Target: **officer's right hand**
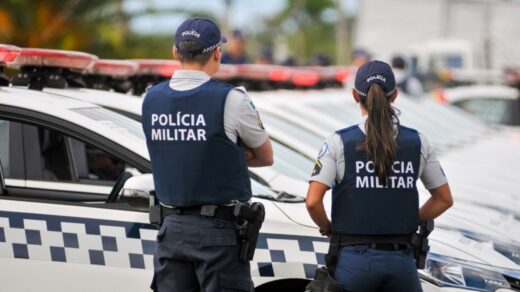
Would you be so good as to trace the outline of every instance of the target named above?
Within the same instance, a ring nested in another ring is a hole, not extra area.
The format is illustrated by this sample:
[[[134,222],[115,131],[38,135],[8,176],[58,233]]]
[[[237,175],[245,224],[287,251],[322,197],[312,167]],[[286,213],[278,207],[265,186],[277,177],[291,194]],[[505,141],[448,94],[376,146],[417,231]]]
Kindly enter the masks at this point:
[[[254,154],[253,150],[247,147],[244,148],[244,153],[245,161],[248,161],[254,158],[255,155]]]

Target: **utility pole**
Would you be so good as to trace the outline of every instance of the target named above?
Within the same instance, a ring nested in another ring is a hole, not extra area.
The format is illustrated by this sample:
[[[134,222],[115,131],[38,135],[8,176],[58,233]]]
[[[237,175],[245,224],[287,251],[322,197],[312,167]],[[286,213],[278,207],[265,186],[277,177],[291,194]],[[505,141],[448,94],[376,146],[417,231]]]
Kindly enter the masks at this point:
[[[348,33],[347,22],[347,18],[343,9],[342,5],[341,0],[334,0],[334,4],[337,15],[337,21],[335,26],[336,44],[336,63],[342,65],[346,64],[347,60]]]
[[[224,0],[224,4],[225,6],[223,15],[221,19],[221,25],[222,31],[224,35],[229,35],[229,33],[231,29],[230,24],[230,20],[232,13],[232,8],[233,0]]]
[[[487,70],[491,69],[492,65],[492,52],[491,54],[492,46],[492,41],[491,28],[493,13],[493,6],[490,2],[490,0],[486,0],[484,3],[484,15],[483,19],[484,23],[484,34],[483,43],[484,61],[484,65]]]

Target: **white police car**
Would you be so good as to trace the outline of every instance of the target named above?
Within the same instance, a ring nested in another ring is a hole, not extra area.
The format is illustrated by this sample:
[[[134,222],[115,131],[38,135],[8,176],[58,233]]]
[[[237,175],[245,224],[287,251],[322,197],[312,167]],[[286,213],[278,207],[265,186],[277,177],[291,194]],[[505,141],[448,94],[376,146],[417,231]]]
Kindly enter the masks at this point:
[[[478,85],[474,86],[462,86],[448,89],[438,92],[438,99],[452,104],[475,116],[485,122],[491,124],[498,124],[512,126],[520,126],[520,95],[519,90],[511,87],[497,85]]]

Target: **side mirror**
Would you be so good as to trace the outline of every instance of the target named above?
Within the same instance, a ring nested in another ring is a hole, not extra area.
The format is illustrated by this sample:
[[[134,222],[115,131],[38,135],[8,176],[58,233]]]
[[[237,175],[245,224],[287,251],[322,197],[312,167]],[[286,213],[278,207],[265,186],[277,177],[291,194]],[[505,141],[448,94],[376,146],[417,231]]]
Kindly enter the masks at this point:
[[[132,207],[140,211],[148,211],[150,206],[150,198],[154,191],[154,183],[152,174],[141,174],[143,175],[134,176],[128,179],[125,183],[122,191],[121,198],[126,202]]]

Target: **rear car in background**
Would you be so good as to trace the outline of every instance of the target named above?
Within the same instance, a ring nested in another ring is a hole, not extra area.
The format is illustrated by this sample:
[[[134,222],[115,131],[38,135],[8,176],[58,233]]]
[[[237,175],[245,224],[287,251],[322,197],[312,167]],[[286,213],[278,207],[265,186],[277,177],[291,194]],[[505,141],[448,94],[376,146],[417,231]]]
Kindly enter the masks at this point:
[[[492,85],[477,85],[473,86],[462,86],[443,90],[441,94],[441,99],[460,108],[465,111],[475,116],[488,124],[497,124],[509,126],[520,126],[520,93],[518,89],[506,86]]]

